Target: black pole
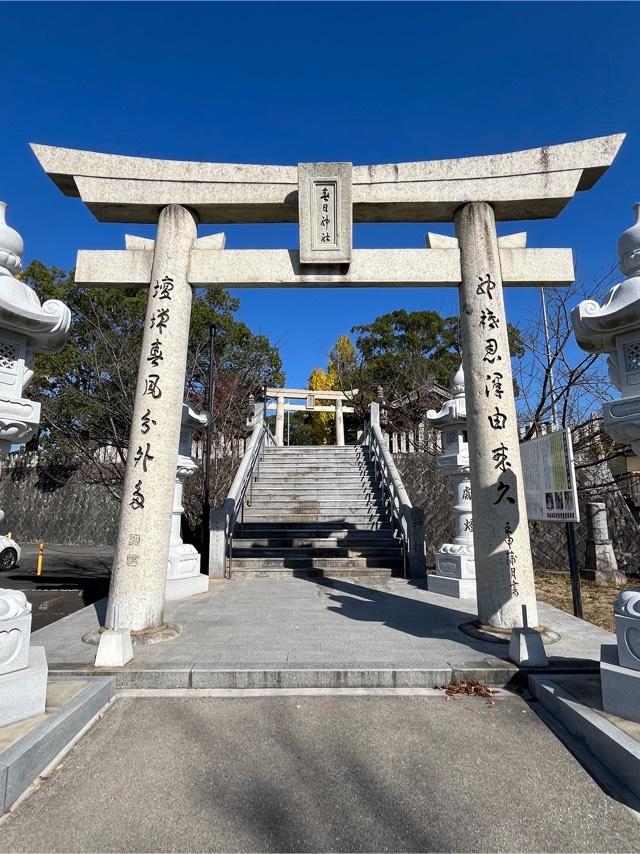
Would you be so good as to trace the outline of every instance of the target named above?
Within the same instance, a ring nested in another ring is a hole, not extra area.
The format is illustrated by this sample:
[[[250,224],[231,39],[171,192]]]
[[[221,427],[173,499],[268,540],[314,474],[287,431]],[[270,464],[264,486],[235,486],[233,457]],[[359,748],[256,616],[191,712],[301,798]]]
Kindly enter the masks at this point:
[[[566,522],[566,530],[568,553],[571,582],[574,616],[583,619],[583,615],[580,578],[577,559],[577,554],[575,530],[575,526],[573,522]]]
[[[209,414],[209,420],[206,428],[205,439],[205,450],[203,464],[204,489],[202,510],[201,533],[201,573],[209,575],[210,511],[211,446],[212,434],[213,406],[215,390],[214,363],[214,348],[216,333],[216,326],[212,324],[209,327],[209,361],[206,394],[206,407]]]

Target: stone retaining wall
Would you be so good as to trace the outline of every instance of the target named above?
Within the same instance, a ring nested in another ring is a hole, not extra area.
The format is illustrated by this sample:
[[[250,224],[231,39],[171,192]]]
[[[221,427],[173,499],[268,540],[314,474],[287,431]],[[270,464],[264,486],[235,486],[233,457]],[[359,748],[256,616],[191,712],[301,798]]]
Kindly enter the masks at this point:
[[[4,467],[0,479],[0,506],[6,514],[1,530],[10,531],[18,542],[46,542],[79,545],[112,546],[115,542],[119,508],[119,502],[101,482],[92,481],[83,470],[74,464],[56,463],[50,464],[28,463]]]

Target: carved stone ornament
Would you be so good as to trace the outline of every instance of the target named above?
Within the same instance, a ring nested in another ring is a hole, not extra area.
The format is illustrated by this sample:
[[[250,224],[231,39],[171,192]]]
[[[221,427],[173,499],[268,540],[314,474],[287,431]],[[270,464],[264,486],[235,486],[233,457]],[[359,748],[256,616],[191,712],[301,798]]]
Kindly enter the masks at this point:
[[[8,589],[0,589],[0,676],[28,667],[31,623],[31,605],[22,592]]]
[[[19,234],[6,224],[5,215],[7,205],[0,201],[0,327],[23,334],[27,337],[27,348],[34,352],[56,352],[64,347],[71,320],[70,309],[61,300],[49,300],[41,305],[36,293],[27,285],[13,277],[20,271],[23,252],[23,241]]]
[[[627,589],[620,592],[614,604],[614,610],[618,651],[618,658],[620,666],[640,671],[640,589]]]
[[[71,322],[70,309],[60,300],[48,300],[42,306],[34,289],[14,277],[20,272],[23,247],[22,237],[5,221],[6,204],[0,201],[0,451],[9,451],[11,445],[25,443],[33,436],[40,421],[40,404],[21,397],[33,376],[34,353],[58,351],[64,347]]]
[[[633,206],[636,222],[619,237],[617,248],[622,272],[629,277],[612,288],[601,305],[595,300],[583,300],[572,312],[572,321],[577,341],[581,348],[588,352],[608,355],[608,367],[611,381],[621,394],[621,399],[605,403],[602,410],[604,426],[615,441],[630,444],[636,454],[640,453],[640,203]]]

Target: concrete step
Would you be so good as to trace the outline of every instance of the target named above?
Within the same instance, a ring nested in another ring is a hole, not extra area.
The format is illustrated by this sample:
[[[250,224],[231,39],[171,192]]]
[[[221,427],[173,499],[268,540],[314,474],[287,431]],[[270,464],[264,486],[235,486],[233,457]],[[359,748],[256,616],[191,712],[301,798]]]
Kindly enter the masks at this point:
[[[259,508],[268,508],[274,513],[279,510],[289,511],[296,508],[303,512],[340,512],[351,509],[361,512],[372,509],[383,509],[383,502],[375,496],[370,500],[362,496],[344,499],[337,499],[329,497],[321,500],[292,495],[288,496],[274,496],[270,498],[264,495],[262,499],[254,494],[253,499],[250,505],[245,505],[245,515],[248,510],[255,510]]]
[[[241,567],[237,569],[233,560],[231,567],[231,577],[240,578],[300,577],[315,577],[338,578],[349,577],[358,578],[362,577],[373,578],[387,578],[402,575],[402,569],[390,567],[379,567],[351,568],[339,567],[326,569],[310,566],[285,567],[279,568]]]
[[[295,495],[327,497],[336,495],[336,490],[339,489],[339,494],[346,498],[362,495],[379,495],[378,491],[370,485],[349,484],[348,486],[341,484],[328,484],[320,486],[310,483],[282,484],[278,485],[264,484],[258,482],[253,485],[253,495],[267,495],[277,497],[281,495]]]
[[[277,447],[270,444],[265,450],[266,454],[281,455],[341,455],[346,456],[354,454],[367,454],[369,450],[362,445],[328,446],[300,446],[294,445]]]
[[[334,488],[338,485],[353,488],[358,488],[364,486],[373,486],[375,482],[373,478],[368,475],[354,475],[324,474],[312,475],[303,473],[290,476],[281,472],[279,475],[269,473],[264,475],[261,470],[258,480],[254,482],[254,487],[264,483],[272,487],[296,485],[305,486],[320,486],[326,488]]]
[[[337,526],[332,523],[300,523],[292,525],[280,522],[258,523],[258,524],[248,522],[243,525],[242,534],[243,539],[263,539],[275,537],[289,539],[303,538],[346,540],[353,538],[360,540],[375,540],[392,537],[392,531],[389,523],[385,522],[381,529],[374,530],[370,528],[350,527],[352,528]],[[239,525],[235,530],[239,537]]]
[[[233,545],[233,559],[255,559],[259,560],[272,559],[308,558],[345,559],[359,558],[374,562],[381,559],[389,560],[400,559],[402,554],[399,544],[385,547],[377,545],[354,548],[351,545],[347,548],[339,547],[327,548],[323,546],[317,547],[265,547],[261,548],[240,546],[238,541],[234,540]]]
[[[335,518],[341,518],[345,515],[367,515],[383,513],[384,509],[381,504],[374,502],[368,503],[364,501],[359,502],[337,503],[310,501],[280,501],[256,502],[244,507],[244,514],[245,518],[256,513],[263,515],[271,514],[275,518],[278,513],[288,515],[293,512],[299,515],[312,514],[320,514]]]
[[[276,515],[271,513],[263,513],[245,514],[245,522],[279,522],[285,526],[291,522],[305,522],[309,523],[332,522],[343,525],[347,523],[355,526],[366,525],[378,526],[385,520],[378,514],[361,513],[335,514],[288,512],[281,512]]]
[[[280,537],[275,535],[260,537],[236,537],[233,541],[234,549],[285,549],[289,548],[302,549],[306,548],[328,550],[349,550],[353,551],[372,550],[381,551],[400,548],[399,541],[392,536],[390,532],[365,531],[359,532],[359,536],[353,537],[346,535],[342,537]],[[365,537],[364,533],[372,536]]]
[[[371,479],[375,477],[374,471],[358,469],[349,470],[345,469],[338,469],[332,470],[325,468],[320,468],[316,470],[302,469],[289,469],[285,467],[278,467],[268,468],[262,465],[259,470],[258,479],[259,481],[266,477],[273,478],[280,480],[285,479],[289,480],[302,479],[307,481],[320,480],[346,480],[350,479],[355,480]]]
[[[355,516],[351,515],[336,517],[336,513],[329,517],[316,514],[291,514],[280,520],[274,518],[272,514],[255,515],[245,516],[246,523],[263,524],[274,524],[280,529],[287,529],[290,524],[302,523],[312,526],[322,524],[331,524],[341,528],[347,525],[357,528],[376,530],[391,527],[386,517]]]
[[[361,492],[345,495],[341,493],[341,499],[337,501],[334,494],[321,494],[310,492],[300,492],[296,491],[275,493],[267,491],[258,492],[254,491],[250,506],[269,505],[290,505],[299,503],[326,507],[330,508],[357,505],[378,505],[382,507],[383,503],[381,497],[375,493],[365,494]]]
[[[274,452],[268,449],[263,456],[267,459],[281,460],[310,461],[320,461],[329,460],[341,462],[351,462],[359,460],[366,460],[370,459],[369,455],[365,453],[355,454],[330,454],[326,453],[302,454],[298,454],[283,452]]]
[[[328,570],[334,572],[346,571],[357,572],[365,572],[369,570],[382,570],[390,572],[401,567],[402,559],[386,558],[342,558],[304,557],[291,556],[280,558],[238,558],[234,555],[232,559],[232,568],[234,572],[244,570],[260,571],[287,570]]]

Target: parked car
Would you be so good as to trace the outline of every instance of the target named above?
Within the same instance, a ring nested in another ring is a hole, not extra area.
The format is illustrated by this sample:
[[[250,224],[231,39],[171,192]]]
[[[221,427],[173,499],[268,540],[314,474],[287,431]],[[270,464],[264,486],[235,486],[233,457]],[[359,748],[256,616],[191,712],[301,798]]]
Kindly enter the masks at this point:
[[[21,554],[21,549],[18,543],[14,540],[5,536],[0,536],[0,570],[9,570],[15,567],[19,562]]]

